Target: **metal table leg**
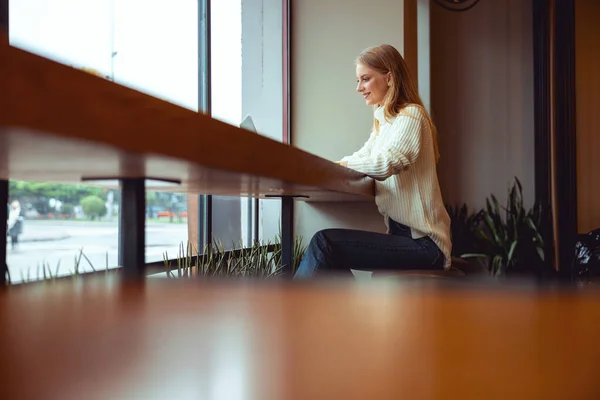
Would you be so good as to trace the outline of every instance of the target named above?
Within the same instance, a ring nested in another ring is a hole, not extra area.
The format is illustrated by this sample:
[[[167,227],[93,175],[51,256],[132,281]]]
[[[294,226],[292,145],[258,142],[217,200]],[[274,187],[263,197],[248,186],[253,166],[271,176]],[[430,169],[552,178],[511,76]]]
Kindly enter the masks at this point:
[[[293,214],[293,203],[294,201],[293,197],[285,196],[281,198],[282,204],[281,224],[282,234],[281,242],[282,260],[282,274],[286,277],[291,277],[293,273],[293,262],[294,240],[294,234],[293,225],[294,221]]]
[[[119,264],[123,269],[123,273],[128,277],[137,277],[145,275],[145,210],[146,206],[145,195],[145,178],[127,178],[121,180],[122,196],[119,217]]]

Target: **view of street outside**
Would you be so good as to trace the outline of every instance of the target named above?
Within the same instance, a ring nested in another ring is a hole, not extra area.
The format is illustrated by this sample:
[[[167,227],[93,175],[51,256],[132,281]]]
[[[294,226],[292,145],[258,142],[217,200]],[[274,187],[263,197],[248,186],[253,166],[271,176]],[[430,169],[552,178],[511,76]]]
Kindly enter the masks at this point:
[[[7,262],[12,282],[31,281],[44,278],[43,268],[46,268],[46,277],[54,276],[58,272],[59,276],[70,275],[74,273],[76,261],[79,257],[79,272],[87,272],[109,268],[115,268],[118,264],[118,221],[70,221],[30,220],[25,219],[17,248],[12,248],[8,237]],[[182,243],[186,246],[188,237],[187,224],[175,222],[171,223],[167,222],[148,222],[146,228],[146,260],[161,261],[165,252],[171,259],[176,257]]]
[[[11,180],[9,186],[10,203],[8,207],[7,262],[12,282],[33,281],[58,276],[115,268],[118,264],[120,190],[98,186],[19,181]],[[181,246],[187,247],[187,204],[185,195],[146,191],[146,262],[162,261],[166,255],[170,259],[175,258]]]

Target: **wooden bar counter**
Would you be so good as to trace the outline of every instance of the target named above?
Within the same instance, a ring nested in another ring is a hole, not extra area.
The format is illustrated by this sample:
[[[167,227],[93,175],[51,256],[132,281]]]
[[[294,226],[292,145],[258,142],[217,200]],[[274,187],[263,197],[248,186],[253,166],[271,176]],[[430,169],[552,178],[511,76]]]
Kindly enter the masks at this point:
[[[11,179],[60,183],[84,183],[105,186],[122,189],[120,216],[120,231],[124,233],[118,247],[123,266],[130,274],[143,274],[144,254],[145,190],[181,193],[282,199],[281,227],[282,235],[282,262],[288,275],[291,270],[293,245],[293,201],[297,199],[305,201],[374,202],[375,186],[371,178],[304,151],[145,94],[11,46],[6,38],[0,39],[0,182]],[[9,197],[5,185],[0,188],[0,198],[6,201]],[[0,239],[0,247],[5,246],[5,240]]]
[[[196,194],[262,197],[269,196],[305,196],[307,201],[373,201],[374,183],[370,178],[314,155],[243,129],[226,124],[210,117],[142,93],[8,45],[8,40],[0,41],[0,179],[79,183],[84,179],[107,178],[153,178],[181,182],[175,186],[169,184],[152,186],[152,190]]]
[[[0,383],[2,399],[257,399],[261,400],[298,399],[528,399],[599,399],[600,395],[597,367],[600,356],[600,303],[597,295],[548,290],[450,287],[422,283],[406,284],[377,280],[363,284],[346,282],[305,284],[270,282],[211,282],[151,279],[144,283],[110,283],[101,279],[17,287],[0,291]]]

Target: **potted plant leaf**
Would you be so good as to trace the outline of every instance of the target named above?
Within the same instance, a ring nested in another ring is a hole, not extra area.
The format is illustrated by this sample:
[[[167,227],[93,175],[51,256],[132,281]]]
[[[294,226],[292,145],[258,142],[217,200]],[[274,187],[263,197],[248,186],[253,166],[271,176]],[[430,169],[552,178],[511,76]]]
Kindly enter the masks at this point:
[[[538,202],[529,210],[525,210],[522,192],[522,185],[516,176],[515,181],[508,193],[506,205],[501,207],[493,193],[486,201],[486,206],[483,212],[483,226],[476,231],[485,247],[483,252],[488,258],[488,266],[490,274],[495,277],[527,274],[540,275],[545,272],[545,257],[544,242],[539,228],[542,222],[542,210]]]
[[[445,206],[451,219],[451,228],[450,232],[452,244],[452,257],[456,257],[465,259],[466,263],[461,264],[461,270],[468,275],[486,273],[486,268],[481,261],[488,257],[482,253],[484,244],[477,232],[481,227],[484,213],[482,209],[476,212],[470,212],[466,203],[461,206]]]

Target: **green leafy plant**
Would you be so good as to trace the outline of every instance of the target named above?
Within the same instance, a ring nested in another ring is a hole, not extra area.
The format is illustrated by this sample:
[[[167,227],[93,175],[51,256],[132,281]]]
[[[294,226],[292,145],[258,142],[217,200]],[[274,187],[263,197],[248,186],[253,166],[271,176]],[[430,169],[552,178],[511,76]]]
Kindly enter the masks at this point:
[[[506,206],[500,206],[497,198],[493,195],[486,199],[486,205],[482,215],[483,226],[476,231],[483,244],[483,254],[474,254],[466,256],[478,257],[487,256],[489,264],[488,266],[491,276],[503,276],[515,273],[527,273],[531,272],[538,274],[543,272],[545,264],[545,257],[544,242],[540,233],[540,228],[542,221],[542,208],[536,203],[531,209],[526,210],[523,202],[522,185],[516,177],[514,183],[508,194]]]
[[[466,204],[459,206],[445,206],[451,219],[451,226],[452,256],[459,257],[467,256],[475,254],[482,250],[482,241],[480,237],[477,233],[481,226],[484,214],[483,209],[473,213],[470,213]]]
[[[180,245],[176,259],[170,260],[167,251],[163,255],[163,261],[168,278],[211,277],[239,277],[272,278],[280,275],[282,270],[281,259],[281,242],[279,237],[274,243],[269,242],[265,243],[256,242],[250,247],[236,246],[239,250],[230,251],[225,249],[221,242],[215,242],[210,246],[206,246],[201,253],[190,243]],[[297,237],[294,244],[293,271],[296,269],[305,250],[301,238]]]
[[[301,236],[297,236],[294,241],[293,251],[292,258],[292,272],[296,273],[295,272],[298,268],[307,247],[303,243],[303,239]],[[274,253],[274,260],[277,265],[282,265],[281,240],[281,235],[279,235],[278,240],[274,245],[276,250]]]

